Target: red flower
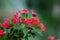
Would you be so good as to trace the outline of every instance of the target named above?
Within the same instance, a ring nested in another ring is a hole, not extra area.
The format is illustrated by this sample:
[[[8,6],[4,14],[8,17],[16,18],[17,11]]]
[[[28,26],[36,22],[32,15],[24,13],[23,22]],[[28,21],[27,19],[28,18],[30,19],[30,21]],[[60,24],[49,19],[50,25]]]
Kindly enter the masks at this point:
[[[26,13],[28,13],[28,10],[24,8],[23,7],[20,11],[19,9],[19,12]]]
[[[22,23],[25,24],[26,24],[26,18],[22,18]]]
[[[8,18],[4,18],[4,21],[8,21],[9,19]]]
[[[32,19],[32,24],[34,24],[34,26],[38,26],[39,22],[40,22],[38,18],[34,17]]]
[[[33,19],[29,18],[28,18],[26,22],[26,25],[30,25],[31,24],[31,20]]]
[[[32,16],[35,17],[38,15],[33,11],[35,10],[31,9],[30,12],[32,12]]]
[[[9,24],[7,22],[3,22],[3,27],[8,28]]]
[[[26,21],[26,18],[22,18],[22,21]]]
[[[48,39],[50,40],[54,40],[54,36],[50,36],[52,35],[48,36]]]
[[[25,19],[27,18],[22,18],[22,23],[28,25],[30,25],[31,21],[31,18]]]
[[[36,22],[36,18],[32,18],[32,23],[35,23]]]
[[[18,17],[18,12],[14,13],[13,12],[12,17]]]
[[[16,18],[16,22],[19,22],[21,20],[18,18]]]
[[[32,12],[32,16],[35,17],[38,15],[33,11]]]
[[[26,25],[30,25],[31,23],[31,21],[26,21]]]
[[[16,23],[20,21],[20,19],[18,18],[12,18],[12,23]]]
[[[38,26],[38,23],[34,23],[34,26]]]
[[[34,17],[33,19],[32,17],[32,23],[37,23],[35,22],[39,23],[40,22],[38,18]]]
[[[37,14],[33,12],[32,11],[32,16],[35,17],[37,16]]]
[[[28,18],[27,21],[32,21],[32,18]]]
[[[45,31],[45,28],[43,24],[41,22],[40,25],[41,31]]]
[[[3,34],[3,30],[0,29],[0,35],[2,35]]]
[[[16,21],[16,19],[14,18],[12,18],[12,23],[15,23]]]

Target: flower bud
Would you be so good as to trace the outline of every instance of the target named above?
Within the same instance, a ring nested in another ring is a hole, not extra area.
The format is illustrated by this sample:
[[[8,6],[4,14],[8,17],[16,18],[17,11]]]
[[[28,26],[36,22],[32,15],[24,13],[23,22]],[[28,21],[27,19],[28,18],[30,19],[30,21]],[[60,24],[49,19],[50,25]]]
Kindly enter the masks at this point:
[[[43,24],[41,23],[40,22],[40,27],[41,31],[45,31],[45,28]]]
[[[32,16],[35,17],[38,15],[34,12],[32,12]]]
[[[48,39],[50,40],[54,40],[54,36],[50,36],[52,35],[48,36]]]
[[[8,28],[9,24],[7,22],[3,22],[3,27]]]
[[[3,30],[0,29],[0,35],[2,35],[3,34]]]

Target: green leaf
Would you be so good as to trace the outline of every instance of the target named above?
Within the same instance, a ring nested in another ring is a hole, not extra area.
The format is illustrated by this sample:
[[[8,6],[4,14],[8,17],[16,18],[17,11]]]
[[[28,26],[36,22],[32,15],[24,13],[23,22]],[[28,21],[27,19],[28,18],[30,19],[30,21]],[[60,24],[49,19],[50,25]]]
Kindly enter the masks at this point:
[[[20,25],[20,29],[22,29],[26,26],[23,24],[22,24]]]
[[[7,31],[7,33],[10,33],[12,29],[12,27],[11,27],[5,31]]]
[[[27,28],[25,26],[23,30],[24,36],[25,38],[28,34]]]
[[[2,39],[5,40],[7,40],[7,35],[5,33],[3,36],[2,34]]]
[[[15,37],[19,37],[19,35],[20,37],[19,32],[15,32],[14,35]]]
[[[26,14],[26,18],[28,18],[28,14]]]
[[[33,30],[31,30],[31,36],[34,37],[37,35],[35,31]]]
[[[38,33],[41,37],[42,35],[42,33],[37,25],[37,27],[34,27],[32,24],[31,27],[36,33]]]
[[[21,13],[20,16],[21,18],[24,17],[28,18],[28,14],[26,13]]]
[[[20,30],[20,26],[16,24],[14,24],[13,29],[16,30]]]

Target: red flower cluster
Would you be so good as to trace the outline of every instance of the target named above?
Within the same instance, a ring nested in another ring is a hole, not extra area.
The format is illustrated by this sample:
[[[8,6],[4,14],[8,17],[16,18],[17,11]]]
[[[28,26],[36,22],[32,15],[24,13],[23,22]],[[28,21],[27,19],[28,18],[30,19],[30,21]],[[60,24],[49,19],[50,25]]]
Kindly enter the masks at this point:
[[[18,13],[17,12],[13,14],[12,15],[12,23],[16,23],[20,21],[20,19],[18,17]]]
[[[12,17],[18,17],[18,13],[16,13],[18,12],[14,13],[13,12]]]
[[[28,18],[26,24],[26,25],[30,25],[31,24],[31,20],[32,19]]]
[[[23,24],[28,25],[33,24],[35,27],[40,25],[40,27],[41,31],[45,31],[45,28],[43,24],[41,24],[39,18],[35,17],[38,15],[33,11],[35,10],[30,10],[31,13],[32,11],[32,18],[25,18],[25,17],[21,19]],[[19,12],[28,13],[28,10],[23,8],[22,10],[19,10]]]
[[[38,25],[40,21],[38,18],[34,17],[32,19],[32,23],[34,26],[38,26]]]
[[[8,22],[9,19],[8,18],[4,18],[3,26],[4,28],[8,28],[9,25]]]
[[[32,18],[22,18],[22,23],[28,25],[33,24],[34,26],[38,26],[39,22],[40,22],[38,18],[34,17]]]
[[[12,23],[16,23],[20,21],[20,19],[18,18],[12,18]]]
[[[14,23],[22,22],[22,24],[24,24],[28,26],[30,26],[32,23],[35,27],[39,26],[41,30],[41,31],[45,31],[45,28],[43,24],[41,23],[40,22],[39,18],[35,17],[38,15],[33,11],[35,10],[30,10],[32,13],[32,17],[29,17],[25,18],[27,17],[22,17],[20,18],[19,13],[26,13],[28,14],[28,10],[24,8],[22,9],[17,12],[12,14],[12,16],[11,23],[15,24]],[[8,18],[4,18],[3,26],[4,28],[8,28],[10,26],[8,22],[9,22],[9,19]],[[0,35],[2,35],[3,31],[1,29],[0,32],[1,32]],[[32,30],[32,28],[28,27],[29,30]],[[23,16],[21,14],[20,15]]]
[[[31,18],[26,19],[28,18],[22,18],[22,23],[28,25],[32,24],[31,23]]]

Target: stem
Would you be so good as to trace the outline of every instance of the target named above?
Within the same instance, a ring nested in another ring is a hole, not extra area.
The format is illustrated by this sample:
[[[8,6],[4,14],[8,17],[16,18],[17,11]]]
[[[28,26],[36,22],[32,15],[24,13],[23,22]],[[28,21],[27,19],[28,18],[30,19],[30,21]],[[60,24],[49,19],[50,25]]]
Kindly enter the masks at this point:
[[[1,37],[0,35],[0,40],[2,40]]]
[[[26,40],[28,40],[28,34],[25,39]]]

